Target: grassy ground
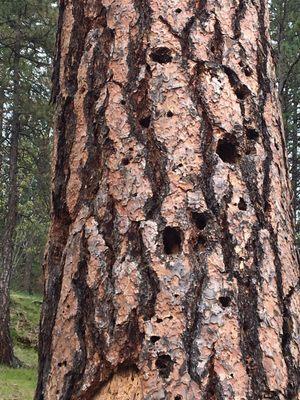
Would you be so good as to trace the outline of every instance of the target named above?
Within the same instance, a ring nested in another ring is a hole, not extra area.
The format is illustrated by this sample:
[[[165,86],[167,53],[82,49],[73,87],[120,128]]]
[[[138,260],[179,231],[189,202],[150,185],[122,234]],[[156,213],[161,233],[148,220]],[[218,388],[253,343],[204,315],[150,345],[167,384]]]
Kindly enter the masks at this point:
[[[15,369],[0,366],[0,400],[32,400],[36,384],[37,354],[37,342],[39,318],[41,299],[39,296],[32,296],[22,293],[12,293],[11,298],[12,303],[11,310],[12,334],[14,345],[15,355],[22,361],[23,367]]]

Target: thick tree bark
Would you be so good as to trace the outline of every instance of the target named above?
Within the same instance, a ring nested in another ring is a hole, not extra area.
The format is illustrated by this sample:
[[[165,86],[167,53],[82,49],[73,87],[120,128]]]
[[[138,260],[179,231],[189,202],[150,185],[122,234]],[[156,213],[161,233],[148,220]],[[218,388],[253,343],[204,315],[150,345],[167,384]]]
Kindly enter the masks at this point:
[[[0,85],[0,146],[1,144],[0,151],[0,180],[3,173],[2,171],[3,157],[3,144],[4,140],[3,133],[4,113],[4,89],[1,85],[1,82]]]
[[[53,169],[52,220],[45,266],[45,299],[41,318],[39,377],[36,400],[94,399],[173,399],[296,399],[298,395],[299,266],[293,240],[291,196],[284,146],[284,138],[267,31],[268,21],[266,1],[184,1],[158,0],[76,1],[61,1],[53,93],[57,108]]]
[[[9,290],[13,267],[12,262],[13,258],[14,236],[17,219],[18,193],[17,177],[18,169],[18,150],[20,134],[20,112],[19,108],[20,70],[20,42],[19,33],[17,33],[14,50],[13,73],[13,105],[10,140],[9,169],[8,190],[7,211],[4,231],[1,244],[0,279],[0,363],[14,366],[18,364],[18,360],[14,357],[12,341],[10,333],[10,323]]]
[[[299,161],[298,150],[298,119],[298,111],[296,108],[294,112],[293,125],[293,131],[291,136],[292,146],[291,169],[291,178],[293,194],[293,208],[295,217],[295,223],[297,220],[297,215],[296,215],[298,207],[297,205],[298,199],[297,200],[298,186],[298,165]]]

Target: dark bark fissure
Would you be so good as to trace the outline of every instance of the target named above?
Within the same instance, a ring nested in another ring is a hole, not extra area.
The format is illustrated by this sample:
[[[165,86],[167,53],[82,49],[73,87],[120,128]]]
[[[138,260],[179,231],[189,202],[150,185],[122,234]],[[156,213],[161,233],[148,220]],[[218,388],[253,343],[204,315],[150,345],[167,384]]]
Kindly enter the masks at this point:
[[[69,177],[69,159],[76,130],[76,116],[74,112],[74,96],[77,90],[77,74],[84,48],[85,40],[80,39],[86,36],[89,27],[83,19],[83,11],[80,5],[74,5],[73,10],[74,19],[78,22],[72,28],[70,44],[64,66],[64,77],[69,96],[63,99],[59,96],[60,86],[59,82],[60,78],[61,58],[58,51],[53,70],[53,84],[52,101],[58,103],[57,124],[56,129],[58,134],[57,153],[55,169],[56,176],[54,180],[55,184],[52,190],[52,198],[53,222],[49,237],[49,245],[47,256],[47,265],[52,267],[48,272],[49,276],[44,289],[44,299],[39,339],[39,378],[35,398],[41,400],[45,397],[43,392],[50,369],[52,354],[51,355],[52,331],[54,326],[60,295],[63,274],[64,256],[64,249],[67,242],[71,218],[66,203],[66,190]],[[65,8],[64,3],[60,9],[58,25],[57,46],[61,46],[61,33]]]
[[[220,380],[214,369],[214,366],[215,350],[213,346],[212,356],[211,354],[207,369],[208,377],[208,382],[206,387],[204,396],[205,400],[224,400],[225,398],[220,384]]]
[[[271,222],[267,219],[265,224],[270,234],[270,243],[275,259],[275,266],[277,290],[280,308],[283,318],[283,322],[282,349],[288,372],[288,385],[286,389],[286,393],[287,397],[293,399],[297,397],[299,386],[300,388],[300,369],[294,364],[293,359],[289,345],[292,331],[292,319],[284,298],[282,278],[282,266],[279,253],[278,241]],[[266,34],[265,17],[266,9],[265,2],[260,0],[259,26],[262,42],[262,52],[259,50],[258,59],[258,75],[262,94],[260,103],[262,119],[262,132],[264,140],[265,151],[267,155],[264,166],[265,176],[263,184],[264,207],[265,215],[267,216],[269,201],[271,183],[270,176],[270,168],[273,156],[270,144],[270,135],[267,129],[266,123],[263,118],[263,114],[266,98],[271,91],[271,84],[267,76],[267,55],[269,54],[268,41]]]

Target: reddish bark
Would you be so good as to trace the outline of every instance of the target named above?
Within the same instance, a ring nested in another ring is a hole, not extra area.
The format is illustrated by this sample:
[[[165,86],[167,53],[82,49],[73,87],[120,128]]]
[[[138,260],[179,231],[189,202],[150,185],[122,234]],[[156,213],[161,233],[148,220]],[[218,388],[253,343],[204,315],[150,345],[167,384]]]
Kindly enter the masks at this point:
[[[287,173],[283,131],[267,34],[268,20],[265,1],[215,1],[128,0],[116,1],[70,1],[61,1],[53,97],[57,105],[54,163],[52,222],[45,266],[45,299],[41,321],[39,382],[36,394],[37,400],[108,399],[296,399],[298,394],[299,267],[293,240],[290,189]]]

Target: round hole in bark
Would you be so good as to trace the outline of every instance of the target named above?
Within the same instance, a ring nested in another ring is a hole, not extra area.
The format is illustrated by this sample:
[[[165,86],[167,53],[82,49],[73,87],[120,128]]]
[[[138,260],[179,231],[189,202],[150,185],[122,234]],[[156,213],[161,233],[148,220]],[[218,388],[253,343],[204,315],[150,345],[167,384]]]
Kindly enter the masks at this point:
[[[158,336],[151,336],[150,339],[151,343],[155,344],[156,342],[160,340],[160,337]]]
[[[167,117],[171,118],[172,116],[173,118],[173,114],[174,115],[172,111],[169,110],[167,113]]]
[[[126,103],[126,101],[125,100],[121,100],[120,103],[121,105],[125,105]]]
[[[231,298],[228,296],[220,296],[219,299],[219,301],[223,308],[225,308],[229,306],[231,302]]]
[[[156,361],[156,366],[159,370],[159,375],[164,378],[168,378],[170,374],[173,369],[173,365],[174,363],[170,356],[165,354],[161,355],[159,355]]]
[[[244,72],[247,77],[251,76],[253,72],[251,68],[249,66],[245,66],[244,71]]]
[[[178,14],[182,12],[183,11],[179,8],[178,8],[174,11]]]
[[[157,318],[156,321],[158,323],[160,323],[164,321],[160,318]]]
[[[140,121],[139,121],[141,126],[144,128],[148,128],[150,125],[151,120],[151,116],[149,116],[151,115],[147,116],[144,118],[140,119]]]
[[[192,218],[195,224],[199,230],[203,230],[206,226],[207,225],[208,217],[207,213],[202,213],[192,212]]]
[[[238,204],[238,208],[243,211],[246,211],[247,209],[247,205],[244,199],[242,198],[241,197]]]
[[[259,137],[259,135],[258,131],[252,128],[248,128],[246,131],[246,134],[249,140],[252,140],[257,141]]]
[[[169,226],[164,229],[163,236],[164,252],[169,255],[174,254],[180,253],[182,249],[182,236],[180,228],[170,227]]]
[[[169,48],[165,47],[157,47],[159,48],[155,48],[150,55],[151,59],[155,62],[162,64],[170,63],[172,60],[171,51]]]
[[[174,399],[175,400],[182,400],[182,396],[180,395],[176,395]]]
[[[127,157],[126,157],[122,159],[122,164],[126,166],[127,165],[130,163],[130,159]]]
[[[237,160],[238,156],[236,144],[231,141],[227,138],[223,138],[218,141],[216,152],[223,162],[234,164]]]

